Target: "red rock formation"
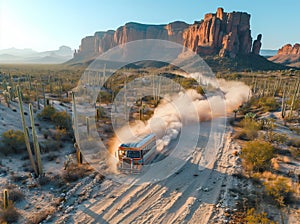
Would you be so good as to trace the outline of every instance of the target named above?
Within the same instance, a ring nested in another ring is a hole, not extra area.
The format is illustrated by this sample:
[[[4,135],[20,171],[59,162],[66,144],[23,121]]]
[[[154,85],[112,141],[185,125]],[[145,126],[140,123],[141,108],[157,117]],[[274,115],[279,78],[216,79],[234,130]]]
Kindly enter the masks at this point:
[[[222,57],[227,56],[234,57],[238,54],[246,54],[250,53],[252,41],[250,29],[250,15],[246,13],[237,12],[229,13],[224,13],[223,8],[218,8],[216,14],[206,14],[203,21],[201,21],[190,26],[184,33],[184,46],[193,50],[200,54],[207,55],[205,54],[218,53]]]
[[[293,47],[291,44],[287,44],[283,46],[283,47],[278,50],[278,55],[290,55],[288,54],[300,55],[300,44],[296,43]]]
[[[165,25],[148,25],[136,23],[128,23],[123,26],[119,27],[116,31],[110,30],[106,32],[96,32],[93,36],[89,36],[82,39],[80,47],[75,57],[91,57],[96,56],[100,54],[117,45],[126,43],[132,41],[142,39],[160,39],[172,41],[179,43],[183,43],[183,32],[189,25],[183,22],[175,22]]]
[[[300,68],[300,44],[296,43],[293,47],[291,44],[287,44],[283,46],[283,47],[279,49],[277,55],[275,55],[267,59],[273,62],[282,64],[293,67],[297,67]]]
[[[243,12],[239,12],[225,13],[222,8],[218,8],[215,14],[211,13],[205,15],[204,20],[196,22],[192,25],[189,25],[183,22],[175,22],[165,25],[147,25],[136,23],[128,23],[120,27],[116,31],[96,32],[95,35],[83,38],[81,42],[80,48],[75,57],[79,56],[88,57],[98,55],[117,45],[140,39],[159,39],[173,41],[179,43],[192,50],[202,55],[218,54],[222,57],[228,56],[233,58],[238,54],[247,54],[251,52],[252,40],[250,28],[250,15]],[[260,45],[260,40],[256,42],[254,50],[259,53]]]

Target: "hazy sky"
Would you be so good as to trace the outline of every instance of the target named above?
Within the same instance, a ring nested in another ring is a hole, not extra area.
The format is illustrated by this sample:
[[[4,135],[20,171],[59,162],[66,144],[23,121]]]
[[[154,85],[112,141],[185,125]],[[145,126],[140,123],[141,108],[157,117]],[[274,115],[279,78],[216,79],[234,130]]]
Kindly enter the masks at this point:
[[[179,0],[67,0],[0,0],[0,49],[13,47],[20,48],[30,48],[40,51],[58,49],[59,46],[66,45],[77,49],[82,38],[89,35],[93,35],[97,31],[104,31],[110,29],[114,29],[130,21],[153,24],[165,24],[174,21],[182,20],[188,23],[192,23],[203,18],[205,13],[216,11],[217,7],[223,7],[226,12],[237,11],[244,11],[251,14],[251,21],[252,37],[256,37],[258,33],[263,33],[263,49],[277,49],[287,43],[291,43],[300,42],[300,31],[299,27],[300,19],[300,0],[294,0]]]

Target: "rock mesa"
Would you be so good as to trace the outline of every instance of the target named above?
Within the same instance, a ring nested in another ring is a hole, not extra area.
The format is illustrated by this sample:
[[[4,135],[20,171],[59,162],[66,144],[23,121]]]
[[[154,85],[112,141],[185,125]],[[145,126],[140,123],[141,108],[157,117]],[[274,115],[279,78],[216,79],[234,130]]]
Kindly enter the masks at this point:
[[[175,22],[164,25],[149,25],[130,22],[120,27],[116,31],[112,30],[104,32],[96,32],[93,36],[89,36],[82,39],[79,49],[74,55],[75,58],[83,58],[94,57],[101,54],[109,49],[121,44],[140,39],[159,39],[173,41],[180,44],[192,50],[201,55],[218,55],[222,57],[229,57],[233,58],[240,54],[248,54],[252,52],[254,54],[259,54],[261,46],[261,33],[254,42],[252,47],[252,40],[250,26],[250,15],[244,12],[236,12],[226,13],[222,8],[218,8],[216,13],[210,13],[205,15],[203,20],[194,22],[196,23],[190,25],[184,22]]]

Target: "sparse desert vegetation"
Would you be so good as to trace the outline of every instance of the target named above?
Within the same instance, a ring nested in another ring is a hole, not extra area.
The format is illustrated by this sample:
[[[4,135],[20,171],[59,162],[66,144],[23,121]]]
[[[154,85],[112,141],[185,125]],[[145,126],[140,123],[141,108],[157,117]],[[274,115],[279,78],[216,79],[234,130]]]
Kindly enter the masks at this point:
[[[17,85],[21,90],[24,108],[23,112],[26,123],[33,159],[32,163],[25,146],[24,131],[20,125],[16,128],[10,120],[5,120],[3,115],[2,123],[1,154],[0,173],[4,187],[0,190],[9,189],[11,203],[9,208],[1,211],[1,219],[12,222],[18,219],[18,222],[38,223],[43,221],[52,222],[59,220],[58,214],[75,214],[77,210],[73,203],[83,203],[94,197],[101,197],[101,183],[105,180],[104,176],[96,171],[85,162],[79,164],[81,153],[74,145],[75,141],[73,132],[71,115],[74,111],[71,104],[72,98],[71,91],[78,81],[75,77],[73,72],[82,70],[71,68],[67,75],[68,68],[65,68],[63,77],[58,74],[61,70],[59,66],[55,66],[50,79],[48,75],[39,74],[46,72],[39,66],[32,70],[31,76],[16,72],[16,76],[3,74],[2,88],[8,92],[1,95],[1,110],[5,113],[9,112],[15,116],[20,116],[18,102]],[[242,222],[255,223],[279,223],[287,218],[289,212],[297,215],[299,192],[299,176],[297,168],[299,164],[299,139],[298,135],[299,127],[299,91],[296,86],[299,74],[297,71],[275,71],[271,72],[253,72],[229,73],[217,74],[227,79],[242,81],[252,87],[252,94],[247,102],[233,112],[233,117],[230,122],[234,129],[233,135],[235,143],[234,147],[228,156],[235,161],[233,167],[234,181],[244,192],[233,187],[229,189],[225,187],[235,204],[226,210],[225,217],[232,223]],[[124,68],[107,81],[97,100],[95,116],[99,135],[107,145],[113,134],[113,129],[109,116],[112,109],[108,106],[113,102],[114,98],[127,82],[139,77],[143,77],[143,73],[166,76],[184,87],[193,89],[200,93],[205,93],[207,87],[199,87],[192,79],[184,78],[171,68],[162,68],[140,69]],[[129,112],[131,121],[137,120],[146,121],[152,116],[161,98],[148,96],[137,100]],[[40,154],[43,170],[34,175],[33,163],[38,167],[38,159],[34,150],[34,141],[32,131],[33,126],[40,149]],[[31,112],[35,119],[33,125],[30,120]],[[4,72],[13,67],[4,66]],[[32,106],[32,112],[27,108],[30,102]],[[124,76],[125,73],[132,73],[134,76]],[[31,203],[31,207],[25,205],[24,201]],[[209,191],[209,187],[203,188],[203,192]],[[194,178],[201,175],[196,173]],[[97,187],[92,183],[99,183]],[[30,68],[25,66],[24,71]],[[68,77],[65,82],[64,76]],[[18,77],[23,79],[13,79]]]
[[[277,217],[272,219],[274,223],[286,223],[287,211],[286,207],[289,207],[289,212],[293,211],[296,217],[299,206],[299,177],[300,172],[299,167],[297,144],[298,135],[296,131],[299,126],[299,106],[297,103],[299,100],[299,74],[295,75],[291,74],[281,73],[272,80],[268,78],[268,74],[259,77],[254,75],[251,82],[248,78],[248,84],[252,86],[252,98],[235,113],[236,118],[232,123],[236,132],[235,137],[242,147],[240,156],[243,162],[244,174],[246,178],[253,182],[253,186],[260,198],[254,205],[249,205],[248,212],[241,212],[238,216],[244,216],[243,220],[249,223],[270,223],[267,218],[271,216],[267,213],[262,215],[257,212],[261,208],[271,208],[274,204],[278,210]],[[242,80],[247,80],[247,76],[238,78]],[[264,216],[266,220],[257,221]],[[262,206],[256,203],[262,203]],[[252,211],[250,216],[249,211]]]

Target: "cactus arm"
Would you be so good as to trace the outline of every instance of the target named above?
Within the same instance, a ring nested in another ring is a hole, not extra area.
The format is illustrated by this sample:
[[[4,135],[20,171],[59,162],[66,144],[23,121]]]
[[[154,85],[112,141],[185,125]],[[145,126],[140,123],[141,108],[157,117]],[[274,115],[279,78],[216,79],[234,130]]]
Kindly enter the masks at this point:
[[[73,123],[75,138],[77,142],[79,139],[78,126],[77,113],[76,106],[75,95],[73,91],[72,93],[73,109]],[[76,150],[77,160],[78,164],[82,164],[82,155],[80,149],[79,144],[74,143],[77,145]]]
[[[27,149],[30,161],[35,174],[38,175],[38,170],[37,170],[35,162],[32,153],[29,138],[28,131],[26,129],[26,124],[24,115],[22,99],[20,87],[18,85],[17,88],[19,102],[20,112],[22,123],[24,135],[26,147]]]

